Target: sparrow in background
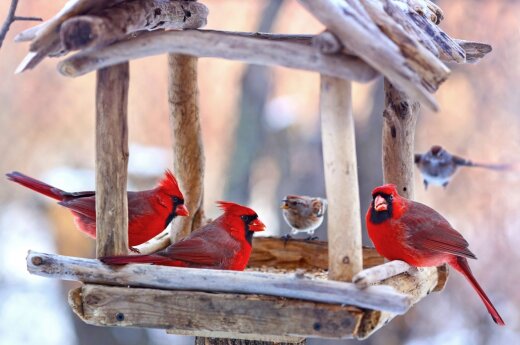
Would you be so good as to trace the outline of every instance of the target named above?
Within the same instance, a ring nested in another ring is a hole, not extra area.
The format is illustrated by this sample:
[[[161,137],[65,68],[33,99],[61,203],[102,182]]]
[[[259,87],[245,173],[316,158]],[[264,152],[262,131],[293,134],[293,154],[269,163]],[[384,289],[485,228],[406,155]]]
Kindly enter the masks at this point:
[[[389,260],[401,260],[411,265],[418,267],[438,266],[446,263],[462,274],[469,282],[482,300],[495,323],[499,325],[505,325],[503,320],[473,275],[468,264],[467,258],[476,259],[475,255],[469,250],[468,243],[459,232],[452,228],[448,221],[437,212],[428,206],[407,199],[400,196],[395,185],[387,184],[374,189],[372,193],[373,200],[370,205],[366,214],[366,222],[369,236],[380,254]]]
[[[169,266],[217,269],[244,271],[248,262],[252,247],[252,240],[254,232],[263,231],[265,227],[254,210],[238,204],[224,201],[218,201],[219,206],[224,212],[221,216],[210,223],[194,231],[188,236],[164,249],[149,255],[110,256],[99,258],[102,262],[112,265],[119,265],[131,263],[145,263]]]
[[[176,216],[188,216],[189,212],[184,204],[184,197],[179,189],[177,181],[171,171],[167,170],[156,188],[150,190],[135,192],[128,192],[128,236],[130,249],[136,251],[133,247],[148,241],[163,231]],[[73,215],[77,228],[92,238],[96,237],[95,191],[75,192],[66,192],[18,172],[13,172],[6,175],[9,180],[59,201],[58,204],[69,209]]]
[[[322,198],[316,197],[293,195],[287,195],[282,201],[281,209],[283,210],[283,216],[285,221],[291,228],[291,233],[285,236],[287,240],[292,237],[290,236],[302,232],[309,234],[309,239],[315,239],[318,237],[313,237],[315,231],[322,223],[327,207],[327,200]]]
[[[489,164],[475,163],[471,161],[451,154],[439,145],[433,145],[430,150],[423,154],[415,154],[414,159],[415,163],[419,169],[423,178],[425,189],[431,184],[446,187],[449,183],[457,168],[461,166],[474,167],[478,167],[501,171],[510,170],[512,166],[509,164]]]

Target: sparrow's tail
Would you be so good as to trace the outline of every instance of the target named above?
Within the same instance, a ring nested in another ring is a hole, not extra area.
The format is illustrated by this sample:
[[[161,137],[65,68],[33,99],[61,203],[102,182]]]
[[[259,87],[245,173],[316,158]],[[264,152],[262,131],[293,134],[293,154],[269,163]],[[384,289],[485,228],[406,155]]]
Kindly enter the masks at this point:
[[[482,300],[486,307],[494,322],[499,325],[505,325],[505,323],[494,306],[481,287],[473,275],[466,259],[462,257],[457,257],[457,260],[451,263],[451,266],[465,276],[472,286],[476,291]]]

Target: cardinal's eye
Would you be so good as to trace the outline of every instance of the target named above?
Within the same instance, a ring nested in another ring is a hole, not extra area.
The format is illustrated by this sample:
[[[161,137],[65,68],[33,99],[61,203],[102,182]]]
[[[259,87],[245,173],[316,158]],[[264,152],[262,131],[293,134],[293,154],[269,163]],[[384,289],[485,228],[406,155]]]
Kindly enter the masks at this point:
[[[180,201],[182,200],[177,197],[173,197],[172,199],[175,204],[179,204],[183,202]]]
[[[250,220],[249,216],[244,215],[240,217],[242,218],[241,219],[246,222],[248,222]]]

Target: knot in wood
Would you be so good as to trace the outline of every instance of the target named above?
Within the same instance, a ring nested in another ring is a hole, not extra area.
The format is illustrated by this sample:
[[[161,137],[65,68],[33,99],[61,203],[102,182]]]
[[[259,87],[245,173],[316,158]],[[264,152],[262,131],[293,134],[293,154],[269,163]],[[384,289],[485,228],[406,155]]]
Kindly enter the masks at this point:
[[[349,264],[350,262],[350,258],[348,256],[344,256],[342,259],[342,263],[345,264]]]
[[[43,262],[43,260],[40,256],[36,256],[31,259],[32,264],[36,266],[40,266]]]
[[[313,326],[313,328],[315,331],[319,331],[321,328],[322,327],[320,323],[319,322],[315,322]]]
[[[119,312],[115,315],[116,320],[119,321],[119,322],[124,321],[125,317],[123,313]]]

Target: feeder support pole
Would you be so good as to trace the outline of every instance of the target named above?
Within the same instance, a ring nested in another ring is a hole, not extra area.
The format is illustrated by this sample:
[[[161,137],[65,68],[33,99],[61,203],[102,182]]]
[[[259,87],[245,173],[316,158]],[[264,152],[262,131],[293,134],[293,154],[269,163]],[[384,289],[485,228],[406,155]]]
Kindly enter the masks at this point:
[[[382,150],[383,154],[383,171],[385,183],[392,183],[397,185],[399,194],[409,199],[414,199],[414,143],[416,123],[420,109],[420,103],[411,99],[404,93],[399,90],[385,78],[384,84],[385,94],[385,109],[383,113],[384,120],[382,138],[383,146]]]
[[[170,113],[170,123],[173,140],[173,152],[174,172],[184,196],[186,205],[190,213],[190,217],[178,217],[172,225],[171,239],[172,243],[184,238],[192,231],[201,226],[204,218],[203,204],[204,166],[205,162],[199,112],[199,94],[197,80],[197,71],[198,57],[176,54],[168,54],[169,79],[168,83],[168,97]]]
[[[129,63],[123,63],[97,70],[96,101],[96,228],[97,233],[96,242],[96,257],[114,255],[125,255],[128,251],[128,210],[127,189],[128,143],[127,108],[128,103]]]
[[[328,232],[329,254],[329,279],[335,280],[350,281],[355,274],[362,270],[362,248],[360,207],[355,140],[354,120],[352,110],[351,82],[343,79],[321,75],[320,105],[322,138],[326,191],[328,202]]]

